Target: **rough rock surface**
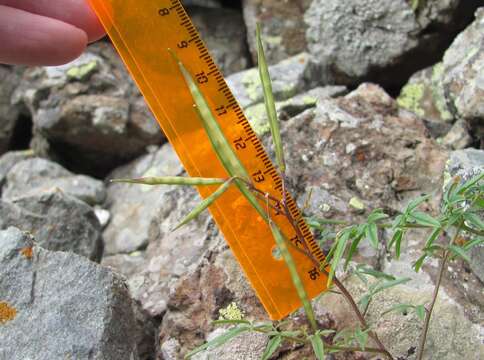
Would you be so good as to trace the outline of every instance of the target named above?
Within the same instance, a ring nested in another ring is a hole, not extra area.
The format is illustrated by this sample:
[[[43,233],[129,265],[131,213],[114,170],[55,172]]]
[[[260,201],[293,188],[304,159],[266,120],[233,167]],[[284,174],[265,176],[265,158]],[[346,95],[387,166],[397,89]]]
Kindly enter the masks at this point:
[[[419,1],[417,9],[412,9],[410,2],[405,0],[372,0],[363,2],[356,0],[315,0],[305,14],[305,19],[308,25],[307,34],[308,48],[315,59],[322,67],[322,78],[329,82],[348,84],[370,79],[384,85],[398,85],[425,63],[432,64],[445,49],[453,33],[468,21],[476,4],[471,2],[459,0],[448,0],[444,2],[439,0]],[[421,60],[417,63],[412,60],[418,57]]]
[[[254,60],[256,59],[255,28],[257,21],[261,22],[269,60],[273,64],[299,52],[308,51],[314,56],[314,60],[321,66],[321,84],[354,84],[360,80],[375,81],[383,85],[390,85],[400,84],[425,63],[429,65],[436,61],[454,34],[471,21],[472,13],[479,2],[460,0],[432,0],[415,2],[418,6],[413,9],[410,1],[402,0],[374,0],[363,2],[355,0],[305,0],[285,1],[263,0],[244,0],[244,13],[248,31],[248,41]]]
[[[15,151],[9,152],[0,157],[0,191],[4,184],[6,177],[8,173],[11,169],[13,167],[18,163],[24,160],[31,158],[33,155],[32,151],[26,150],[28,151]],[[0,193],[1,195],[1,190]]]
[[[10,147],[14,133],[16,123],[20,114],[20,110],[19,106],[14,106],[12,102],[12,97],[15,90],[18,85],[19,79],[19,70],[8,66],[0,65],[0,155],[7,151]]]
[[[10,228],[0,232],[0,241],[3,245],[0,249],[0,301],[12,310],[8,319],[3,319],[0,328],[0,357],[6,359],[107,359],[125,360],[140,359],[136,343],[141,330],[137,325],[133,309],[134,304],[122,279],[114,273],[95,264],[82,257],[68,253],[47,251],[35,244],[30,237],[15,228]]]
[[[0,200],[0,229],[5,229],[14,226],[33,235],[40,246],[49,250],[71,252],[84,256],[94,261],[100,261],[102,254],[103,245],[100,225],[92,208],[80,200],[59,191],[55,191],[29,195],[18,198],[11,203]]]
[[[451,153],[448,161],[446,170],[449,177],[457,176],[461,177],[462,181],[466,181],[473,177],[478,175],[484,172],[484,150],[470,149],[456,151]],[[471,261],[470,266],[472,270],[481,281],[484,282],[484,244],[478,247],[475,247],[471,252]]]
[[[412,76],[408,83],[403,89],[398,100],[400,105],[414,112],[420,116],[436,121],[453,122],[460,120],[466,121],[472,129],[473,136],[477,139],[484,139],[484,133],[482,126],[484,119],[484,111],[481,100],[484,94],[484,80],[481,76],[484,72],[484,20],[484,7],[476,11],[476,20],[464,31],[457,37],[445,54],[442,61],[432,67],[421,71]],[[456,144],[453,141],[450,145]]]
[[[227,75],[247,69],[251,61],[246,40],[246,32],[243,18],[239,11],[231,9],[198,7],[192,7],[187,9],[195,25],[199,31],[204,41],[216,63],[225,75]]]
[[[382,312],[387,310],[398,304],[406,304],[421,305],[430,301],[432,294],[431,288],[417,290],[413,287],[405,286],[399,286],[387,290],[375,296],[368,310],[368,321],[373,324],[381,340],[395,356],[411,360],[415,360],[415,350],[422,325],[415,312],[402,313],[396,311],[382,316]],[[461,359],[478,360],[484,356],[484,347],[481,343],[478,329],[464,314],[462,309],[442,291],[436,304],[435,311],[430,327],[426,349],[424,355],[424,359],[441,359],[448,360]],[[351,310],[341,296],[329,293],[321,298],[316,306],[316,312],[321,315],[329,312],[339,320],[337,328],[342,329],[354,323]],[[367,287],[356,277],[351,277],[344,283],[357,300],[367,292]]]
[[[1,197],[5,200],[13,200],[17,198],[36,194],[58,188],[62,191],[79,199],[91,205],[100,204],[106,199],[106,191],[103,183],[99,181],[84,175],[75,175],[54,162],[39,158],[32,158],[21,161],[11,168],[7,174]]]
[[[69,64],[58,67],[34,68],[25,71],[21,87],[16,90],[16,103],[25,104],[32,116],[34,127],[34,140],[32,145],[37,154],[50,156],[66,164],[73,170],[99,175],[105,174],[111,169],[143,153],[148,145],[161,143],[164,138],[134,84],[130,79],[120,59],[110,44],[103,42],[98,42],[90,47],[80,58]]]
[[[105,253],[109,255],[123,253],[129,253],[141,249],[146,248],[152,236],[150,232],[150,225],[157,218],[160,207],[165,205],[165,194],[173,190],[173,187],[163,186],[154,186],[113,183],[108,186],[106,205],[112,215],[111,220],[104,232],[105,246]],[[115,179],[122,179],[155,176],[176,176],[182,173],[183,169],[171,145],[163,145],[160,150],[151,153],[127,165],[116,170],[108,176],[108,180]]]

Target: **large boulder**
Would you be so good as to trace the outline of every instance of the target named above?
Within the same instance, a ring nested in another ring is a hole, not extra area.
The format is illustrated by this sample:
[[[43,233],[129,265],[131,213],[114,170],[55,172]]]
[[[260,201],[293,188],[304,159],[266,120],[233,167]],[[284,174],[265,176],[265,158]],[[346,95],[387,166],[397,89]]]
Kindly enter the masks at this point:
[[[39,158],[30,158],[19,162],[8,171],[2,193],[2,198],[10,201],[20,197],[37,194],[54,189],[59,189],[91,205],[102,204],[106,197],[106,191],[103,182],[84,175],[76,175],[65,169],[61,166],[51,161]]]
[[[455,34],[471,20],[472,14],[479,1],[455,0],[435,0],[412,2],[405,0],[374,0],[362,2],[357,0],[300,0],[290,1],[258,0],[244,0],[244,11],[248,32],[248,41],[255,61],[256,57],[255,26],[258,21],[262,23],[268,58],[272,64],[303,51],[309,51],[320,68],[321,72],[319,81],[325,84],[355,84],[364,80],[369,80],[390,86],[402,84],[412,73],[421,68],[436,62]]]
[[[63,359],[84,359],[127,360],[140,359],[137,342],[141,337],[145,338],[143,331],[136,319],[133,307],[135,306],[122,279],[114,273],[82,257],[71,253],[47,251],[34,243],[31,237],[13,227],[0,232],[0,274],[0,303],[2,307],[0,326],[0,357],[4,359],[36,359],[40,360]]]
[[[98,175],[104,175],[111,169],[144,153],[147,146],[160,144],[164,138],[134,83],[130,79],[121,60],[111,45],[106,42],[99,42],[91,46],[80,58],[69,64],[57,67],[31,68],[25,72],[21,86],[16,91],[16,103],[23,104],[29,109],[33,120],[34,130],[33,148],[38,154],[52,157],[76,171]]]
[[[80,200],[59,191],[43,192],[18,198],[11,203],[0,200],[0,229],[5,229],[14,226],[35,236],[37,243],[47,250],[71,252],[84,256],[94,261],[100,261],[103,247],[101,227],[92,208]]]
[[[10,66],[2,65],[0,63],[0,155],[7,151],[12,145],[15,128],[21,112],[20,107],[13,104],[13,100],[12,99],[14,92],[20,81],[19,70]]]
[[[416,73],[402,90],[398,99],[399,105],[412,111],[419,115],[435,122],[457,122],[459,127],[467,126],[470,130],[471,139],[463,142],[461,136],[454,140],[450,138],[445,141],[452,148],[465,148],[473,143],[472,137],[476,140],[482,141],[484,134],[482,123],[484,122],[484,111],[481,100],[484,93],[482,73],[484,73],[484,27],[483,23],[484,15],[484,8],[480,8],[476,13],[476,19],[466,30],[459,34],[445,54],[442,61],[431,67]]]

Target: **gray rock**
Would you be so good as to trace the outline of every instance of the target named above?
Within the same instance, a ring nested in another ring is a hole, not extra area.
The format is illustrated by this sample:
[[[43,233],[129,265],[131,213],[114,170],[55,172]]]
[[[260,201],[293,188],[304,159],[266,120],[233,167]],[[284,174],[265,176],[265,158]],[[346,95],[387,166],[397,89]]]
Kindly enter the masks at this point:
[[[367,315],[368,321],[379,335],[380,339],[394,356],[411,360],[415,360],[415,352],[407,357],[418,344],[418,338],[422,328],[422,323],[413,312],[403,313],[393,312],[382,316],[382,312],[398,304],[406,304],[421,305],[429,302],[432,295],[431,289],[420,290],[407,286],[399,286],[381,292],[373,298]],[[462,308],[446,295],[443,289],[440,294],[432,317],[424,359],[439,359],[452,360],[461,358],[476,360],[484,358],[484,347],[481,342],[478,329],[466,316]],[[338,330],[354,325],[353,313],[342,296],[328,293],[318,300],[316,307],[316,313],[331,312],[338,321]],[[368,289],[357,277],[353,276],[346,280],[345,284],[356,299],[360,299]]]
[[[98,175],[104,175],[115,167],[127,162],[145,152],[146,146],[161,143],[164,138],[135,85],[130,79],[119,57],[109,43],[99,42],[90,46],[80,58],[69,64],[58,67],[32,68],[25,72],[22,84],[16,91],[16,102],[25,105],[30,111],[34,126],[34,140],[31,145],[39,155],[48,156],[68,165],[73,171]]]
[[[446,135],[442,140],[442,144],[454,150],[464,149],[471,146],[473,142],[473,139],[469,132],[469,125],[465,120],[460,119],[455,123]]]
[[[244,70],[247,68],[250,63],[249,54],[246,39],[246,32],[243,18],[239,11],[230,9],[197,7],[187,9],[190,15],[215,61],[224,74],[227,75]]]
[[[39,158],[32,158],[20,162],[13,166],[7,174],[2,196],[3,200],[13,200],[17,198],[36,194],[58,188],[64,192],[77,198],[91,205],[100,204],[106,199],[106,191],[104,185],[101,181],[82,175],[76,175],[68,171],[61,166],[57,164],[47,160]]]
[[[140,358],[137,347],[137,339],[141,330],[137,324],[133,308],[134,304],[122,279],[108,270],[79,256],[69,253],[48,251],[36,245],[31,238],[14,227],[0,232],[0,241],[3,245],[0,249],[0,300],[10,309],[8,319],[2,319],[0,330],[0,357],[4,359],[80,359],[131,360]]]
[[[256,26],[257,22],[260,22],[262,26],[262,37],[264,41],[266,54],[269,63],[274,64],[302,52],[307,51],[307,45],[305,33],[307,26],[303,20],[304,13],[309,7],[311,0],[276,1],[271,0],[243,0],[243,5],[244,17],[247,27],[247,38],[254,63],[257,63]]]
[[[398,99],[399,105],[412,111],[421,116],[435,121],[454,122],[460,119],[466,121],[471,131],[469,135],[482,141],[484,137],[484,131],[482,125],[484,117],[484,109],[480,100],[484,93],[482,73],[484,72],[484,60],[483,29],[484,9],[480,8],[476,13],[476,20],[456,38],[445,54],[441,62],[414,75],[403,89]],[[466,146],[473,141],[463,134],[461,125],[457,125],[459,130],[460,136],[449,142],[456,142],[460,146]],[[454,133],[450,137],[455,138]]]
[[[285,60],[269,68],[273,87],[273,93],[276,101],[281,101],[286,100],[298,94],[306,88],[308,81],[311,77],[311,69],[308,54],[303,53]],[[253,68],[248,70],[231,75],[226,80],[235,97],[243,108],[259,103],[263,102],[264,99],[258,69]]]
[[[55,191],[53,192],[44,192],[16,199],[13,203],[6,202],[0,200],[0,229],[5,229],[14,226],[33,235],[40,246],[49,250],[71,252],[84,256],[94,261],[100,261],[102,254],[103,245],[101,233],[101,227],[91,207],[79,200],[61,192]]]
[[[462,22],[468,21],[477,4],[460,0],[437,1],[419,1],[417,9],[412,9],[410,2],[405,0],[372,0],[363,2],[356,0],[315,0],[304,15],[308,26],[306,36],[310,53],[321,66],[323,81],[327,83],[355,84],[363,79],[377,82],[386,85],[397,85],[421,67],[438,60],[438,55],[446,48],[449,38],[460,29]],[[413,61],[417,57],[424,60],[419,62]]]
[[[21,161],[25,160],[32,157],[34,155],[32,151],[29,150],[25,151],[21,151],[9,152],[0,157],[0,191],[6,179],[6,177],[11,168]]]
[[[211,8],[220,8],[222,3],[218,0],[183,0],[183,5],[187,8],[194,6],[197,6]]]
[[[446,176],[447,180],[455,176],[460,176],[462,183],[484,172],[484,150],[470,149],[462,150],[455,151],[450,154],[446,169]],[[482,281],[484,282],[484,246],[482,245],[476,247],[471,250],[471,259],[470,266],[475,275]]]
[[[267,335],[254,332],[249,333],[244,333],[229,341],[220,347],[214,349],[210,349],[200,353],[192,357],[193,360],[209,360],[213,359],[222,360],[239,360],[242,353],[245,360],[260,360],[266,347],[268,339]],[[228,330],[219,328],[210,333],[207,338],[207,342],[216,337],[224,334]]]
[[[20,108],[12,103],[12,97],[15,89],[18,85],[19,81],[19,75],[17,69],[9,66],[0,65],[0,155],[7,151],[11,145],[13,133],[20,113]]]
[[[111,220],[104,232],[105,246],[105,251],[107,255],[122,253],[130,253],[139,249],[146,248],[151,237],[150,230],[151,223],[157,218],[159,210],[166,203],[165,196],[168,192],[173,191],[173,187],[165,186],[153,186],[113,183],[108,186],[107,195],[107,207],[111,213]],[[116,170],[108,176],[108,180],[156,176],[176,176],[182,173],[183,169],[176,155],[171,146],[167,144],[157,151],[149,154],[127,165]]]

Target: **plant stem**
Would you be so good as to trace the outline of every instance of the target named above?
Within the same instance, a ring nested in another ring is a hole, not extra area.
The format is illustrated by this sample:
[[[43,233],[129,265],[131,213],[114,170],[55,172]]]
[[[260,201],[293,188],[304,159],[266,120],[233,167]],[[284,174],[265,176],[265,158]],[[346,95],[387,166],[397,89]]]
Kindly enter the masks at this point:
[[[422,360],[428,333],[431,318],[434,307],[437,300],[443,277],[446,269],[446,265],[449,257],[450,251],[446,250],[442,258],[439,270],[437,281],[434,289],[431,303],[429,308],[426,312],[426,316],[424,322],[422,333],[420,337],[419,344],[418,353],[416,359],[418,360]],[[450,242],[449,246],[455,242],[459,235],[461,230],[464,223],[462,220],[457,229],[455,234]]]

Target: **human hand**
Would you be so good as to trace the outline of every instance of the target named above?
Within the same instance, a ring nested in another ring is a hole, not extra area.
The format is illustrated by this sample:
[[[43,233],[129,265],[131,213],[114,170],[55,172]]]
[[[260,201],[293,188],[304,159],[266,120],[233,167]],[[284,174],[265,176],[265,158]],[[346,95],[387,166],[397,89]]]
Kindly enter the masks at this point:
[[[0,63],[28,65],[60,65],[75,59],[83,52],[88,42],[96,40],[104,35],[104,31],[96,16],[90,8],[86,0],[0,0]]]

